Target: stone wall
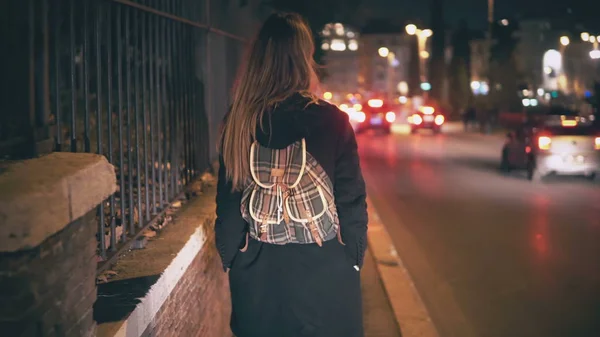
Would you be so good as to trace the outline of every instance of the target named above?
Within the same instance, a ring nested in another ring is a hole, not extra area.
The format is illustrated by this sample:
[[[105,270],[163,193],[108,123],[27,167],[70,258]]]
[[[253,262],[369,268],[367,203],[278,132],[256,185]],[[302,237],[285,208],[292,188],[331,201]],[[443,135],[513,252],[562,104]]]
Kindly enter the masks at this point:
[[[95,336],[96,326],[93,320],[93,305],[96,300],[96,265],[97,231],[96,206],[116,190],[116,179],[113,166],[108,163],[104,157],[91,154],[55,153],[43,157],[19,162],[9,163],[0,176],[0,304],[0,335],[15,337],[82,337]]]
[[[0,253],[0,297],[3,303],[10,303],[0,307],[0,330],[8,336],[54,336],[59,337],[68,336],[95,337],[95,324],[92,317],[92,306],[96,299],[96,287],[95,282],[97,241],[95,237],[97,226],[95,211],[91,211],[84,216],[72,222],[64,229],[46,240],[34,249],[8,253]]]

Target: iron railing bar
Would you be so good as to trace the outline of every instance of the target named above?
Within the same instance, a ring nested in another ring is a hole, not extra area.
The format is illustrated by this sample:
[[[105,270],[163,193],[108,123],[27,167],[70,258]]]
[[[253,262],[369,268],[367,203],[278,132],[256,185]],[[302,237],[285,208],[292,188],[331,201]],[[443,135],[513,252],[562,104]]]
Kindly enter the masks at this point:
[[[141,147],[140,132],[140,120],[139,116],[141,112],[140,103],[140,67],[142,66],[139,61],[140,58],[134,55],[133,66],[134,64],[135,90],[135,114],[134,112],[135,136],[136,141],[135,144],[136,172],[137,194],[136,192],[137,202],[138,226],[142,226],[142,207],[141,184],[140,145]],[[140,26],[141,22],[139,12],[135,11],[133,17],[135,42],[134,43],[136,54],[139,54],[140,48]]]
[[[89,38],[90,40],[88,22],[89,0],[83,0],[83,23],[84,27],[83,32],[84,37],[83,40],[84,41],[82,62],[83,62],[84,98],[84,135],[84,152],[88,153],[91,152],[90,129],[90,116],[89,83]]]
[[[60,65],[61,53],[61,29],[60,31],[61,23],[61,9],[60,11],[61,0],[57,0],[54,6],[54,27],[55,39],[54,43],[55,59],[55,123],[56,130],[55,141],[55,151],[62,152],[62,147],[61,102],[60,88],[61,84],[61,69]]]
[[[167,31],[169,22],[165,19],[162,20],[162,37],[163,41],[161,46],[162,60],[163,67],[162,68],[162,89],[161,93],[164,110],[162,114],[163,132],[163,166],[164,199],[162,200],[161,207],[163,207],[168,203],[169,197],[169,181],[168,177],[169,167],[169,154],[168,144],[170,135],[169,124],[169,117],[171,113],[170,102],[168,95],[167,80],[167,76],[169,76],[168,50]],[[165,1],[164,7],[167,8],[166,0]]]
[[[29,75],[28,80],[29,116],[28,126],[29,128],[27,136],[29,142],[28,147],[28,151],[33,148],[35,141],[36,115],[36,84],[35,80],[36,66],[36,23],[37,21],[35,7],[35,0],[29,0],[28,3],[28,46],[28,69]]]
[[[247,39],[225,31],[212,27],[208,24],[204,24],[181,17],[137,3],[132,1],[124,0],[111,0],[111,1],[136,8],[168,19],[181,22],[194,27],[206,30],[209,32],[213,33],[234,39],[243,42],[247,42]]]
[[[187,104],[188,92],[189,88],[187,84],[188,81],[190,68],[186,61],[188,51],[186,38],[189,32],[181,23],[179,26],[179,42],[180,58],[179,56],[180,72],[181,94],[180,101],[181,111],[179,117],[185,131],[181,136],[181,140],[183,143],[183,159],[186,181],[186,186],[190,181],[190,148],[192,144],[190,136],[191,135],[190,128],[190,121],[188,117],[189,111],[189,107]],[[181,164],[178,168],[180,173]]]
[[[198,125],[197,124],[198,120],[197,116],[197,112],[195,104],[195,99],[196,91],[195,93],[196,66],[195,62],[194,34],[193,30],[188,32],[188,40],[187,42],[189,51],[188,56],[189,69],[192,70],[189,72],[188,83],[189,86],[188,91],[190,95],[188,99],[189,103],[190,123],[190,135],[189,139],[194,143],[191,149],[192,153],[192,161],[191,166],[192,174],[195,178],[198,167],[198,157],[196,152],[198,147],[197,130]]]
[[[106,260],[99,263],[96,271],[97,275],[101,274],[102,272],[106,270],[116,262],[119,256],[124,252],[130,249],[133,243],[149,228],[155,224],[164,216],[168,209],[172,207],[174,203],[183,198],[185,194],[181,193],[175,197],[171,203],[165,205],[164,209],[161,209],[159,213],[155,215],[153,219],[148,222],[142,227],[131,237],[129,241],[123,242]]]
[[[179,37],[177,33],[179,24],[178,22],[171,22],[171,26],[170,30],[171,36],[171,43],[169,43],[169,55],[171,67],[171,99],[173,108],[171,112],[171,125],[173,125],[173,130],[180,130],[179,125],[179,115],[181,111],[181,107],[179,105],[179,97],[181,94],[181,89],[179,72],[181,64],[177,58],[177,55],[181,54],[177,48]],[[171,139],[171,195],[173,196],[177,193],[179,193],[179,188],[177,187],[179,176],[179,157],[182,153],[179,141],[181,132],[171,132]],[[173,10],[175,10],[175,3],[172,3]]]
[[[153,29],[158,21],[158,17],[148,15],[149,26],[148,56],[149,54],[149,113],[150,135],[151,168],[152,172],[151,178],[152,180],[152,214],[156,214],[157,210],[156,205],[156,184],[157,180],[156,173],[156,154],[155,147],[156,127],[154,121],[155,110],[157,112],[157,106],[155,105],[156,89],[154,82],[154,75],[156,71],[156,63],[157,63],[155,54],[155,39],[157,30]]]
[[[142,41],[141,45],[142,61],[141,67],[142,71],[142,121],[143,127],[144,149],[144,184],[145,190],[144,194],[145,202],[145,220],[150,221],[149,192],[148,145],[148,129],[147,131],[148,121],[147,116],[148,116],[147,83],[147,73],[148,69],[147,52],[147,45],[146,41],[147,33],[146,29],[150,27],[147,24],[149,14],[145,12],[141,14],[142,35],[141,37]],[[141,212],[140,217],[141,219]]]
[[[49,21],[49,7],[48,0],[42,0],[42,28],[43,36],[42,34],[43,54],[43,73],[42,77],[43,81],[42,90],[43,97],[42,104],[41,115],[36,116],[35,123],[34,125],[42,127],[41,136],[45,139],[51,135],[44,129],[48,127],[48,117],[51,112],[50,103],[50,62],[49,57],[50,43],[49,38],[50,34]],[[36,143],[42,139],[35,139]],[[36,155],[38,150],[36,148]]]
[[[119,169],[120,175],[119,179],[121,212],[121,222],[122,232],[121,236],[122,242],[126,240],[127,233],[126,228],[126,207],[125,180],[124,163],[123,134],[123,103],[122,72],[123,44],[121,40],[122,30],[122,7],[118,5],[116,14],[117,18],[117,64],[118,70],[117,68],[118,104],[118,128],[119,156]]]
[[[125,55],[126,89],[126,111],[127,153],[127,181],[128,195],[129,217],[129,230],[132,234],[135,230],[134,207],[133,192],[133,162],[132,139],[133,139],[132,130],[131,112],[132,108],[132,83],[131,68],[132,62],[131,33],[130,25],[131,25],[131,7],[124,7],[125,25],[125,45],[126,51]],[[126,217],[125,213],[121,216]],[[121,144],[122,148],[125,144]]]
[[[113,134],[112,130],[113,124],[113,102],[112,83],[113,79],[112,75],[113,71],[113,65],[112,60],[113,56],[112,47],[112,8],[107,5],[106,14],[106,21],[107,25],[106,38],[107,60],[107,102],[108,146],[108,159],[111,164],[114,164],[113,147]],[[109,246],[111,251],[116,251],[116,220],[115,197],[115,193],[112,193],[109,200],[110,214],[110,244]]]
[[[77,91],[76,76],[75,57],[76,59],[75,50],[75,42],[76,36],[74,15],[75,17],[75,0],[70,0],[70,46],[70,58],[71,96],[71,138],[70,143],[71,152],[77,152],[76,125],[77,103],[77,96],[76,98]]]
[[[158,206],[161,210],[163,207],[163,186],[162,177],[163,179],[162,153],[161,134],[163,133],[161,119],[163,112],[162,89],[163,91],[161,76],[166,76],[163,70],[164,66],[164,59],[162,53],[162,46],[164,43],[162,36],[160,27],[162,26],[163,18],[158,17],[156,24],[156,32],[157,36],[156,53],[157,60],[156,77],[156,90],[157,103],[156,122],[157,120],[156,128],[158,139],[157,144],[158,186]]]
[[[102,123],[102,60],[101,46],[102,48],[102,4],[97,0],[95,10],[96,18],[95,36],[96,40],[96,84],[97,122],[97,153],[101,155],[103,154],[102,145],[102,134],[103,130]],[[104,202],[103,200],[99,206],[98,238],[100,247],[100,259],[106,259],[105,232]]]

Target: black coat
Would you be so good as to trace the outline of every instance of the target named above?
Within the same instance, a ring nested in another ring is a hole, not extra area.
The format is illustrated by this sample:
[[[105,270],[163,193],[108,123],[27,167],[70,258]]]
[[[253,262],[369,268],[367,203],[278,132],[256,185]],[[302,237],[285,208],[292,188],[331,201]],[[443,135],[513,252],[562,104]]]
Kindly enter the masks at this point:
[[[302,138],[306,139],[307,151],[319,162],[333,182],[335,199],[344,247],[336,240],[326,241],[321,248],[314,244],[289,244],[281,246],[268,244],[250,239],[247,251],[239,252],[245,241],[247,225],[240,213],[241,192],[231,192],[231,183],[225,178],[225,169],[221,159],[217,195],[217,218],[215,226],[216,242],[225,270],[231,268],[229,273],[232,301],[231,327],[237,337],[363,337],[360,276],[353,266],[362,266],[366,243],[367,219],[365,186],[360,167],[355,136],[347,115],[336,107],[325,102],[307,105],[307,100],[297,94],[264,116],[265,132],[259,130],[257,139],[261,145],[271,148],[284,148]]]

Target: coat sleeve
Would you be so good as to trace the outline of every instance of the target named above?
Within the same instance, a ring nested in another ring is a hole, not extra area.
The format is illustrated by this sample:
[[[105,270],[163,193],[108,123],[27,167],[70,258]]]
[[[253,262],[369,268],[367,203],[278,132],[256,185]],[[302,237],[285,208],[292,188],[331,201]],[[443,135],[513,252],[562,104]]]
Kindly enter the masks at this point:
[[[337,147],[337,153],[335,163],[335,171],[334,192],[340,225],[340,229],[345,248],[348,255],[357,266],[362,267],[363,259],[367,244],[366,240],[368,220],[365,183],[362,175],[359,158],[357,144],[354,132],[346,115],[344,113],[342,132]]]
[[[241,246],[244,241],[247,225],[241,214],[240,206],[242,194],[240,191],[232,191],[232,183],[227,179],[225,167],[221,155],[219,161],[218,184],[217,184],[216,207],[215,236],[216,245],[223,264],[224,271],[231,267],[232,262]]]

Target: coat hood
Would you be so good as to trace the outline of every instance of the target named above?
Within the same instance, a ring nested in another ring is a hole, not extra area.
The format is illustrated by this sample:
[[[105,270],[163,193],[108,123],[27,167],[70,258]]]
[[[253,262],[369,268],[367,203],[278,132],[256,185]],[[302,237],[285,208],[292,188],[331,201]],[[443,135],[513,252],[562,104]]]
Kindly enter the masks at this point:
[[[323,118],[319,118],[319,114],[327,103],[322,101],[315,103],[311,103],[310,99],[306,98],[299,94],[296,94],[279,104],[273,110],[265,112],[262,122],[257,131],[257,140],[261,145],[269,148],[280,149],[284,148],[301,139],[309,136],[310,130],[314,129],[320,123],[324,123]]]

